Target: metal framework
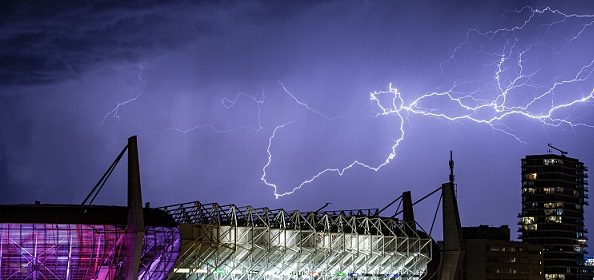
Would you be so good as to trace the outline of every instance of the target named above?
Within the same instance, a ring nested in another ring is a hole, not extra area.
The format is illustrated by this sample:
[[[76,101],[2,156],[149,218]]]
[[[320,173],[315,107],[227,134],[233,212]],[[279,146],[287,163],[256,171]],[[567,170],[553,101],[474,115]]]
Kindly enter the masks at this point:
[[[375,217],[373,211],[357,210],[326,212],[306,212],[278,210],[271,210],[267,208],[239,207],[233,205],[203,204],[199,202],[191,202],[163,207],[180,225],[182,244],[179,258],[169,279],[295,279],[299,278],[328,279],[336,279],[357,277],[363,279],[384,279],[388,278],[409,279],[419,279],[426,273],[427,265],[431,258],[431,248],[432,240],[426,235],[413,230],[396,218]]]
[[[115,279],[121,272],[126,250],[125,246],[126,232],[123,228],[113,225],[53,224],[0,224],[0,280],[19,279],[34,279],[103,280]],[[177,258],[179,247],[179,232],[177,227],[146,227],[145,232],[138,279],[165,279]]]

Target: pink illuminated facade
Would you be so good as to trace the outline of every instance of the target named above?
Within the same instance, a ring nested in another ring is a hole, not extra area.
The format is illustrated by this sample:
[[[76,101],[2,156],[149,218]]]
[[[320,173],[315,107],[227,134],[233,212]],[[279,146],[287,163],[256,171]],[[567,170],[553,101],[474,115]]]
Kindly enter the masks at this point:
[[[0,279],[51,279],[94,280],[127,279],[124,268],[127,242],[125,225],[118,221],[125,219],[126,207],[95,207],[91,209],[78,206],[60,206],[30,205],[24,206],[0,207],[2,222],[0,226]],[[179,253],[179,231],[175,223],[166,220],[167,215],[154,209],[145,209],[146,219],[138,279],[165,279],[172,269]],[[113,224],[93,224],[92,220],[111,220]],[[26,223],[4,223],[5,220],[24,220]],[[105,211],[106,217],[97,216],[101,211]],[[40,220],[46,220],[52,223],[41,223]],[[90,223],[78,223],[88,219]],[[61,223],[53,223],[60,219]]]
[[[145,279],[156,280],[165,279],[172,270],[179,254],[180,246],[180,235],[178,225],[166,211],[142,206],[142,199],[138,158],[137,139],[134,135],[128,139],[128,143],[120,153],[116,159],[81,205],[43,205],[37,201],[34,205],[0,205],[0,280],[19,279],[101,280],[124,279],[128,280]],[[109,176],[126,151],[128,152],[128,167],[127,206],[101,206],[91,205]]]

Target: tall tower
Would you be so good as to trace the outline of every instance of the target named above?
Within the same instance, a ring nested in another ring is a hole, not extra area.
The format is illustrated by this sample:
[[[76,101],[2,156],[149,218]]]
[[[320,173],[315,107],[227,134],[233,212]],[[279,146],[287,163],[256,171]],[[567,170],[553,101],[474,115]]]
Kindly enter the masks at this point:
[[[587,168],[579,160],[565,156],[566,152],[550,146],[559,151],[561,155],[548,154],[542,155],[530,155],[522,160],[522,211],[519,215],[520,232],[522,241],[533,244],[540,244],[544,246],[544,271],[546,280],[555,279],[563,280],[584,279],[580,274],[580,267],[583,266],[586,243],[587,239],[584,224],[584,205],[588,205],[587,200]]]

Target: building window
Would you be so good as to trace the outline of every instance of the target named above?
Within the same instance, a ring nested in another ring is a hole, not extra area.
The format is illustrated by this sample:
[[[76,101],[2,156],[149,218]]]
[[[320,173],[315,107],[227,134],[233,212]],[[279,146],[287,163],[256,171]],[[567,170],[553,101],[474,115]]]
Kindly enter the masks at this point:
[[[581,196],[581,192],[576,190],[574,190],[574,196],[579,197]]]
[[[563,280],[565,279],[565,275],[563,274],[545,274],[545,280]]]
[[[536,188],[523,188],[523,193],[526,194],[535,194],[536,190]]]
[[[537,224],[531,224],[527,225],[523,225],[522,227],[524,231],[525,230],[532,231],[537,230]]]
[[[522,217],[522,224],[526,225],[533,224],[535,221],[535,217]]]
[[[537,180],[537,173],[527,173],[523,175],[524,179],[527,180]]]
[[[562,217],[560,216],[547,216],[546,219],[547,222],[560,223],[562,223]]]
[[[489,250],[492,251],[496,252],[503,251],[505,251],[502,248],[502,247],[495,245],[491,245],[490,247],[489,245]]]
[[[563,165],[563,161],[558,159],[544,159],[544,165]]]
[[[563,215],[563,209],[545,209],[544,211],[545,215],[556,215],[558,216]]]
[[[562,202],[551,202],[549,203],[544,203],[544,208],[553,208],[564,207],[564,203]]]
[[[534,184],[534,182],[532,181],[523,181],[522,184],[524,186],[533,186]]]
[[[544,189],[543,187],[543,192],[546,194],[555,194],[556,192],[556,188],[554,187],[545,187]]]
[[[533,202],[531,203],[532,207],[538,207],[538,202]]]

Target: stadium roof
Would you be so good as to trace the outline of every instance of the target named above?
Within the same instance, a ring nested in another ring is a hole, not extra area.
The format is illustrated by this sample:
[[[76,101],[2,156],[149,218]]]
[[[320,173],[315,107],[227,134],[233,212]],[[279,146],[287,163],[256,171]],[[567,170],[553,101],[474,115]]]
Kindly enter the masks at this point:
[[[78,224],[101,225],[114,225],[123,227],[127,226],[128,210],[127,206],[92,206],[70,205],[57,205],[36,204],[32,205],[0,205],[0,223],[39,224]],[[159,209],[145,208],[143,210],[145,226],[176,227],[177,225],[173,218],[164,211]]]

